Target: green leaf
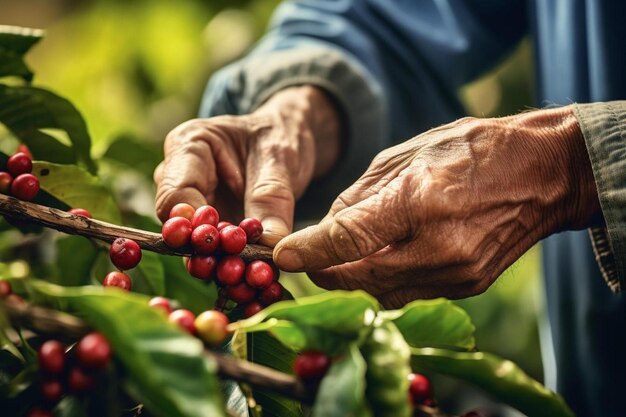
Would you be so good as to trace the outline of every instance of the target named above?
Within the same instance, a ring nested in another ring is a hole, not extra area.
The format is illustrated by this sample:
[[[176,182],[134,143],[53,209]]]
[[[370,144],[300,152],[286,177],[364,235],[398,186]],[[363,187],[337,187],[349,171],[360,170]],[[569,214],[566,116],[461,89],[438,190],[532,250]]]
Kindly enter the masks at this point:
[[[244,329],[250,328],[268,319],[286,320],[301,325],[310,326],[341,334],[346,337],[353,335],[359,335],[365,327],[372,323],[378,309],[378,302],[372,297],[363,291],[332,291],[321,294],[289,301],[284,301],[274,304],[249,319],[238,322],[236,327]]]
[[[0,25],[0,77],[9,76],[16,76],[21,77],[28,82],[32,80],[33,74],[23,60],[23,55],[36,43],[43,37],[43,31],[36,29],[25,28],[21,27]]]
[[[92,173],[96,173],[96,166],[90,155],[91,140],[85,123],[80,113],[69,101],[47,90],[29,86],[12,86],[0,85],[0,121],[20,139],[33,149],[42,142],[41,129],[60,129],[66,133],[71,144],[71,149],[76,159],[83,164]],[[52,136],[48,136],[49,141],[53,140]],[[34,154],[39,155],[36,149]]]
[[[365,383],[366,363],[356,344],[351,344],[346,353],[334,362],[322,381],[319,388],[312,411],[312,417],[364,417],[371,416],[371,412],[366,408],[365,391]]]
[[[136,292],[149,295],[165,295],[165,275],[164,268],[161,262],[161,255],[147,251],[142,251],[142,259],[138,266],[132,270],[126,271],[130,276],[132,278],[133,292]]]
[[[376,417],[410,417],[411,411],[407,395],[409,384],[408,377],[410,373],[410,350],[402,335],[394,324],[389,321],[382,321],[377,319],[368,338],[360,349],[367,364],[366,381],[366,397]]]
[[[90,271],[98,255],[98,250],[92,243],[82,236],[68,236],[59,238],[56,242],[57,254],[56,260],[57,272],[55,277],[50,280],[54,283],[65,286],[75,286],[86,285],[90,283]]]
[[[430,348],[411,348],[413,368],[421,371],[436,372],[458,378],[482,388],[496,399],[516,408],[526,415],[537,417],[574,417],[573,413],[561,397],[547,389],[541,384],[527,375],[517,365],[512,362],[487,353],[454,352],[446,350]]]
[[[380,317],[393,321],[403,335],[408,344],[414,347],[455,347],[470,350],[475,348],[474,332],[475,328],[466,312],[446,299],[436,299],[432,300],[418,300],[408,304],[400,310],[383,311],[379,313]]]
[[[10,328],[11,326],[10,322],[4,310],[3,306],[0,306],[0,349],[5,350],[9,352],[23,363],[25,362],[25,358],[19,350],[6,334],[6,330]]]
[[[249,360],[272,368],[285,373],[292,373],[292,364],[296,354],[282,345],[275,339],[266,333],[255,333],[249,335],[249,343],[248,348],[249,356]],[[265,389],[254,389],[254,397],[261,406],[263,410],[263,415],[267,417],[273,416],[288,417],[298,417],[302,416],[302,410],[299,402],[291,400]]]
[[[78,207],[86,209],[92,214],[93,218],[116,224],[121,224],[121,214],[108,189],[103,186],[99,179],[80,167],[71,165],[63,165],[46,162],[33,161],[33,172],[39,179],[42,189],[71,207]]]
[[[223,401],[216,376],[217,366],[204,352],[202,343],[170,323],[162,313],[148,306],[148,297],[113,289],[94,287],[66,288],[39,281],[30,280],[28,286],[46,300],[66,303],[96,329],[105,334],[113,349],[115,358],[120,361],[134,388],[136,399],[144,403],[152,414],[170,417],[225,416]]]
[[[157,166],[163,159],[163,153],[160,147],[155,146],[154,144],[143,141],[129,134],[125,134],[118,137],[108,148],[103,157],[122,163],[142,173],[151,179],[154,171]]]

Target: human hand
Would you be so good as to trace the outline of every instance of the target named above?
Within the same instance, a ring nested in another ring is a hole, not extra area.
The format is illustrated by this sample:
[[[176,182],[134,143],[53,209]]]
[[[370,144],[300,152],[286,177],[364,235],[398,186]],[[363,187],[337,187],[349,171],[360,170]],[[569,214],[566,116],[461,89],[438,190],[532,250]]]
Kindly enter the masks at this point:
[[[222,116],[185,122],[170,132],[165,141],[165,158],[155,171],[154,178],[157,185],[156,206],[158,217],[164,221],[175,204],[185,202],[195,207],[206,204],[214,205],[230,221],[240,220],[243,216],[261,219],[265,230],[260,242],[272,246],[292,230],[295,200],[304,192],[312,178],[322,175],[332,167],[339,154],[339,119],[334,105],[322,91],[311,86],[285,88],[275,94],[252,114],[239,116]]]
[[[377,297],[386,307],[396,307],[418,298],[448,297],[459,298],[483,293],[504,270],[542,238],[557,231],[587,227],[600,210],[589,159],[578,123],[570,108],[530,112],[499,119],[480,119],[468,118],[434,129],[379,154],[362,177],[336,199],[329,213],[319,224],[295,233],[280,241],[274,251],[274,261],[286,271],[307,271],[316,284],[329,289],[364,289]]]

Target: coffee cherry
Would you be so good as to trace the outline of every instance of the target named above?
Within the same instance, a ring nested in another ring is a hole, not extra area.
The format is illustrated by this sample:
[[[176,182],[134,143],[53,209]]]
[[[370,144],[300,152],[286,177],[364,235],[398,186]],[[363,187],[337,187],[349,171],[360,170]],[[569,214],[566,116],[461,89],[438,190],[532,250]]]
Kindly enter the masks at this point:
[[[249,264],[246,268],[245,275],[246,282],[252,287],[260,289],[264,289],[270,286],[273,282],[274,272],[271,266],[267,263],[263,261],[259,260],[255,260]]]
[[[164,222],[162,229],[162,236],[167,245],[173,248],[179,248],[189,243],[192,230],[191,222],[187,219],[183,217],[174,217]]]
[[[306,380],[313,380],[320,379],[325,375],[331,364],[330,358],[322,352],[316,351],[303,351],[295,358],[293,368],[296,375],[300,378]]]
[[[169,316],[168,319],[171,322],[176,324],[186,331],[191,334],[195,334],[196,330],[194,322],[195,318],[194,314],[190,311],[185,309],[174,310]]]
[[[44,409],[37,407],[30,409],[26,415],[26,417],[54,417],[54,415],[52,411]]]
[[[207,224],[203,224],[193,229],[191,236],[191,242],[197,254],[208,255],[213,253],[219,248],[219,232],[214,226]]]
[[[276,282],[271,282],[270,286],[260,292],[258,299],[263,305],[267,306],[282,300],[284,291],[283,287],[280,283]]]
[[[198,208],[195,212],[191,221],[193,229],[203,224],[209,224],[215,227],[218,225],[219,219],[219,214],[215,208],[209,205],[205,205]]]
[[[224,256],[219,262],[217,266],[217,280],[222,284],[231,286],[242,282],[245,270],[245,263],[238,255],[231,255],[229,256]]]
[[[126,270],[134,268],[140,261],[142,257],[141,247],[132,239],[118,238],[112,242],[109,253],[111,260],[115,266],[121,270]]]
[[[220,245],[224,252],[230,254],[239,254],[243,250],[245,246],[247,241],[247,237],[245,231],[241,228],[237,226],[228,226],[219,231],[220,241]]]
[[[92,216],[88,210],[81,208],[73,208],[69,210],[68,211],[68,212],[77,216],[80,216],[88,218],[92,218]]]
[[[201,313],[197,316],[194,322],[197,335],[209,345],[216,346],[222,343],[228,335],[227,327],[229,323],[229,320],[227,316],[221,312],[214,310],[209,310]]]
[[[191,221],[195,213],[195,209],[190,205],[186,203],[179,203],[172,207],[170,211],[168,218],[178,217],[182,217],[187,219],[187,220]]]
[[[231,223],[227,221],[220,221],[216,227],[218,231],[220,231],[224,228],[228,226],[232,226],[232,223]]]
[[[188,259],[186,267],[189,274],[194,277],[206,281],[211,280],[216,269],[218,262],[216,257],[211,255],[203,256],[195,255]]]
[[[62,373],[65,365],[65,349],[63,344],[55,340],[48,340],[42,344],[38,351],[38,361],[40,369],[48,373],[56,375]]]
[[[100,333],[92,332],[81,339],[76,348],[77,356],[79,363],[86,368],[104,368],[107,366],[111,359],[112,354],[111,347],[105,336]]]
[[[126,291],[131,291],[132,287],[132,282],[130,277],[124,273],[119,271],[112,271],[106,275],[103,281],[103,287],[116,287]]]
[[[260,303],[256,301],[253,301],[248,304],[244,307],[243,314],[245,318],[247,318],[251,317],[259,312],[263,309],[263,307]]]
[[[158,296],[157,297],[153,297],[149,302],[149,306],[164,311],[169,315],[173,310],[170,302],[167,298]]]
[[[61,381],[54,379],[42,381],[40,387],[42,397],[48,401],[55,403],[61,400],[63,393],[63,387]]]
[[[95,380],[94,376],[86,371],[79,367],[73,367],[70,371],[68,377],[68,385],[71,390],[78,393],[88,391],[92,389],[95,385]]]
[[[247,243],[256,243],[260,238],[263,232],[263,227],[261,223],[258,219],[252,218],[246,218],[240,222],[239,226],[245,231],[247,238]]]
[[[0,193],[3,194],[8,194],[10,193],[11,185],[13,178],[8,172],[0,172]]]
[[[423,404],[425,400],[429,400],[433,398],[433,389],[430,380],[425,376],[421,374],[415,373],[411,373],[408,378],[410,382],[409,391],[414,404]]]
[[[26,154],[32,161],[33,157],[33,156],[30,150],[27,145],[23,144],[19,144],[15,153],[21,153],[19,152]]]
[[[14,179],[11,185],[11,194],[17,198],[25,201],[29,201],[35,198],[40,188],[39,180],[34,175],[27,173],[18,176]]]
[[[30,173],[32,170],[32,159],[28,157],[25,153],[19,152],[9,158],[7,162],[7,169],[13,176],[17,176],[21,174]]]
[[[227,289],[227,297],[234,301],[238,304],[245,304],[250,302],[254,300],[256,296],[256,290],[248,285],[244,282],[233,286],[229,286]]]
[[[0,297],[4,298],[11,294],[12,294],[12,287],[10,283],[10,282],[4,280],[0,280]]]

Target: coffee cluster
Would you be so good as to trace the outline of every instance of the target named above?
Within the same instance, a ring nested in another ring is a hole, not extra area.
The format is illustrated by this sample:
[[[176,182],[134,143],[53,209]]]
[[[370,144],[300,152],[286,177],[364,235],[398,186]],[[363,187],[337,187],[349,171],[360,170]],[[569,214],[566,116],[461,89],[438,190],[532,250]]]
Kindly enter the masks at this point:
[[[26,145],[20,144],[15,154],[10,157],[7,162],[4,170],[0,171],[0,193],[13,196],[21,200],[29,201],[34,199],[38,193],[40,188],[40,184],[38,178],[32,174],[32,154]]]

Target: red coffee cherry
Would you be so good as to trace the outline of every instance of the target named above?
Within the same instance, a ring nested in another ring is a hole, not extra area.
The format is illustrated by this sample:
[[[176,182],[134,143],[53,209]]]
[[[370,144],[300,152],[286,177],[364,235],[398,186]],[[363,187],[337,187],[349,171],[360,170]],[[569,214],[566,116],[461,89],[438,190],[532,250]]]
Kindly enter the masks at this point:
[[[198,208],[195,212],[191,221],[193,229],[203,224],[209,224],[215,227],[218,225],[219,219],[219,214],[215,208],[209,205],[205,205]]]
[[[9,158],[7,162],[7,169],[13,176],[17,176],[21,174],[30,173],[32,170],[32,160],[29,156],[22,152],[18,152]]]
[[[100,333],[92,332],[81,339],[76,348],[76,352],[79,363],[86,368],[96,368],[100,369],[106,367],[110,361],[112,354],[111,347],[105,336]]]
[[[168,218],[178,217],[182,217],[187,219],[187,220],[191,221],[195,213],[195,209],[190,205],[186,203],[179,203],[172,207],[170,211]]]
[[[284,291],[283,285],[275,281],[270,284],[270,286],[260,292],[259,296],[259,300],[263,305],[267,306],[282,300]]]
[[[29,201],[35,198],[40,188],[39,180],[34,175],[27,173],[19,175],[15,178],[11,184],[11,194],[17,198],[25,201]]]
[[[170,300],[164,297],[156,296],[158,297],[153,297],[149,302],[149,306],[164,311],[169,315],[173,310],[171,305]]]
[[[103,281],[103,287],[116,287],[126,291],[131,291],[132,287],[132,282],[130,277],[124,273],[119,271],[112,271],[106,275]]]
[[[227,289],[227,297],[239,304],[245,304],[250,302],[254,300],[256,296],[256,290],[248,285],[244,282],[233,286],[229,286]]]
[[[3,194],[8,194],[10,193],[11,185],[13,178],[8,172],[0,172],[0,193]]]
[[[232,254],[239,254],[243,250],[245,246],[247,241],[247,237],[245,231],[241,228],[237,226],[228,226],[219,231],[220,241],[220,245],[222,249],[225,253]]]
[[[191,243],[197,253],[203,255],[209,255],[215,252],[219,246],[219,232],[214,226],[207,224],[203,224],[193,229],[191,236]]]
[[[51,374],[57,375],[63,372],[65,364],[65,346],[56,340],[48,340],[42,344],[38,351],[38,361],[40,369]]]
[[[88,218],[92,218],[92,216],[90,212],[85,209],[81,208],[73,208],[69,210],[68,211],[68,212],[77,216],[80,216]]]
[[[195,334],[196,330],[194,322],[195,316],[191,311],[184,309],[179,309],[174,311],[169,315],[168,320],[171,322],[176,324],[186,331],[191,334]]]
[[[3,280],[0,280],[0,297],[4,298],[11,294],[12,294],[12,288],[11,284],[7,281]]]
[[[162,236],[167,245],[173,248],[179,248],[188,244],[191,236],[192,230],[191,222],[187,219],[183,217],[174,217],[164,222],[162,229]]]
[[[216,346],[222,343],[226,338],[229,332],[228,332],[227,327],[229,323],[229,320],[227,316],[221,312],[214,310],[209,310],[201,313],[197,316],[194,322],[197,335],[209,345]]]
[[[245,318],[247,318],[251,317],[259,312],[263,309],[263,307],[260,303],[256,301],[253,301],[248,304],[244,307],[243,314]]]
[[[330,358],[322,352],[316,351],[303,351],[295,358],[293,366],[294,372],[299,378],[306,380],[313,380],[320,379],[325,375],[331,364]]]
[[[264,289],[269,287],[274,281],[274,272],[271,266],[267,263],[263,261],[259,260],[255,260],[249,264],[246,268],[245,275],[246,282],[252,287],[260,289]]]
[[[232,226],[232,223],[231,223],[227,221],[220,221],[217,226],[217,230],[220,231],[224,228],[228,226]]]
[[[26,417],[54,417],[53,412],[50,410],[43,409],[38,407],[37,407],[30,409],[26,415]]]
[[[91,390],[95,385],[95,379],[93,375],[85,370],[79,367],[73,367],[70,371],[68,377],[68,385],[71,391],[79,393]]]
[[[51,379],[42,381],[40,387],[41,393],[43,398],[50,402],[56,403],[56,402],[60,401],[63,395],[63,387],[61,381],[56,379]]]
[[[263,232],[263,227],[261,223],[258,219],[252,218],[246,218],[240,222],[239,226],[245,231],[247,238],[247,243],[256,243],[260,238]]]
[[[121,270],[126,270],[134,268],[140,261],[142,257],[141,247],[133,240],[124,238],[117,238],[112,242],[109,253],[111,260],[116,267]]]
[[[245,270],[245,263],[238,255],[230,255],[222,258],[217,265],[217,279],[221,284],[232,286],[242,282]]]
[[[32,161],[33,157],[33,156],[30,150],[27,145],[23,144],[19,144],[17,148],[16,153],[21,153],[19,152],[26,154]]]
[[[433,389],[430,380],[425,376],[421,374],[415,373],[411,373],[408,378],[410,382],[409,391],[414,405],[415,404],[423,404],[427,400],[432,400],[433,396]]]
[[[195,255],[188,259],[186,266],[189,274],[194,277],[206,281],[211,280],[216,269],[218,262],[216,257],[211,255],[203,256],[199,255]]]

